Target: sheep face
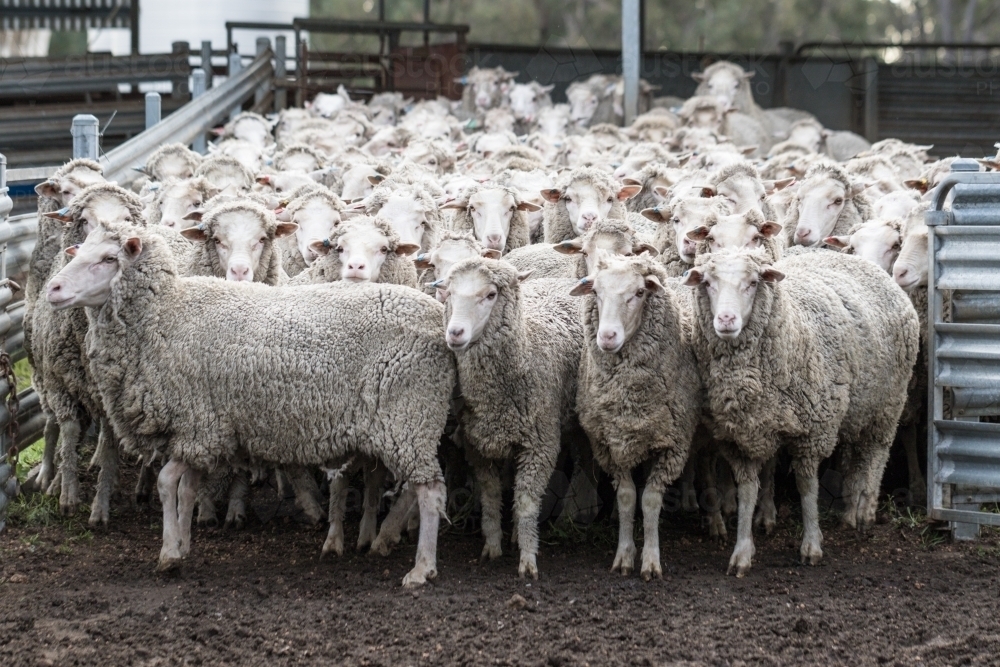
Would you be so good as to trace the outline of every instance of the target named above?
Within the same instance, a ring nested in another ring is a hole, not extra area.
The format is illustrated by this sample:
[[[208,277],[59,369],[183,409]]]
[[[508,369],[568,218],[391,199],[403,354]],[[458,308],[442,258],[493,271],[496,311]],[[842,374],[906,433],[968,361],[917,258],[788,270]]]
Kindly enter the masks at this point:
[[[490,132],[482,135],[475,141],[474,152],[483,157],[488,157],[499,149],[515,145],[513,138],[506,132]]]
[[[859,257],[875,264],[890,274],[901,249],[900,220],[891,221],[875,220],[860,226],[851,235],[828,237],[824,241],[829,245],[843,249],[850,248],[851,252]]]
[[[481,248],[478,243],[468,238],[462,239],[445,239],[434,249],[430,253],[419,255],[414,262],[419,270],[433,269],[435,280],[444,280],[448,275],[452,267],[461,261],[479,256],[494,259],[500,259],[500,251]],[[444,301],[443,291],[438,289],[438,299]]]
[[[266,245],[270,242],[267,221],[258,211],[240,208],[232,210],[224,210],[212,216],[210,224],[182,230],[181,234],[190,240],[204,242],[208,241],[211,232],[211,241],[225,275],[225,279],[231,281],[253,281],[255,273]],[[279,223],[273,238],[281,238],[295,232],[298,226],[293,223]]]
[[[402,244],[411,244],[420,247],[426,230],[430,224],[423,203],[411,193],[404,189],[400,189],[389,196],[384,204],[377,212],[377,216],[389,222],[398,235]]]
[[[283,157],[280,167],[283,170],[293,171],[312,172],[320,169],[324,166],[318,161],[314,155],[303,151],[293,151]]]
[[[736,340],[749,319],[760,282],[778,282],[785,276],[771,267],[757,264],[738,252],[727,251],[713,257],[712,261],[686,272],[685,284],[705,290],[709,298],[715,333],[723,340]]]
[[[334,115],[346,107],[349,100],[345,95],[322,93],[318,93],[310,104],[306,107],[316,114],[322,117],[328,118]]]
[[[549,94],[554,85],[542,86],[534,82],[526,84],[515,84],[510,88],[509,97],[511,111],[516,119],[528,123],[533,123],[540,109],[551,104]]]
[[[622,179],[632,176],[640,171],[650,163],[659,160],[660,156],[652,147],[640,145],[630,150],[628,155],[624,158],[614,173],[615,178]]]
[[[391,243],[389,238],[375,227],[367,225],[359,225],[346,231],[336,240],[337,244],[333,251],[339,254],[341,266],[341,279],[350,282],[370,282],[377,281],[382,267],[389,252],[403,255],[418,249],[411,246],[400,246],[394,250],[390,250]]]
[[[697,239],[688,237],[696,229],[708,229],[711,219],[718,215],[716,210],[717,204],[713,200],[704,198],[683,198],[675,201],[671,206],[669,219],[664,219],[662,208],[644,210],[641,215],[655,222],[670,224],[673,228],[675,246],[682,261],[689,264],[694,262],[697,246]]]
[[[759,179],[743,173],[737,173],[719,183],[713,188],[703,188],[703,195],[720,197],[731,205],[734,211],[740,213],[753,209],[761,211],[763,202],[767,194],[764,183]]]
[[[283,171],[278,173],[261,175],[256,178],[256,184],[253,188],[255,192],[280,194],[290,192],[304,185],[315,185],[316,181],[311,178],[308,173],[300,171]]]
[[[822,126],[812,122],[806,121],[804,122],[800,121],[791,126],[787,142],[798,144],[809,148],[814,152],[818,152],[821,144],[824,138]]]
[[[740,153],[729,150],[708,150],[699,156],[698,162],[700,167],[705,170],[711,172],[716,172],[728,166],[740,163],[745,160],[744,156]]]
[[[498,296],[500,287],[492,282],[490,276],[483,270],[458,270],[463,264],[453,268],[451,274],[441,286],[444,288],[446,308],[446,326],[445,337],[448,347],[456,351],[465,350],[472,344],[479,340],[489,320]]]
[[[345,171],[343,175],[343,189],[340,196],[346,201],[350,201],[367,197],[372,193],[376,183],[382,181],[384,176],[378,173],[373,166],[365,164],[356,164]]]
[[[113,283],[121,271],[122,259],[133,260],[141,253],[141,243],[138,238],[129,239],[123,244],[109,238],[103,228],[98,228],[87,237],[83,244],[67,248],[65,252],[73,258],[49,282],[46,288],[46,298],[55,311],[78,307],[101,307],[110,297]]]
[[[687,152],[703,150],[707,147],[719,144],[718,136],[711,129],[705,128],[685,128],[683,132],[679,132],[675,138],[675,148],[683,152]]]
[[[265,148],[272,140],[271,133],[271,128],[267,122],[255,117],[245,117],[236,121],[232,128],[232,136],[237,139],[242,139],[261,149]]]
[[[160,225],[178,229],[188,226],[184,222],[186,216],[200,209],[204,202],[205,193],[189,180],[169,182],[161,186],[163,190],[158,197],[158,203],[160,210]]]
[[[716,252],[724,248],[739,249],[745,248],[752,249],[761,247],[765,239],[776,235],[782,230],[781,225],[774,222],[765,222],[760,220],[760,216],[749,216],[745,214],[718,216],[716,224],[708,228],[698,227],[686,233],[687,240],[700,241],[706,241],[709,252]]]
[[[543,190],[541,194],[549,201],[555,203],[562,201],[565,206],[576,235],[581,236],[596,222],[606,218],[616,198],[620,201],[624,201],[637,194],[642,188],[637,185],[625,185],[616,193],[589,179],[580,179],[572,182],[563,190],[553,189]]]
[[[637,243],[630,233],[628,236],[619,232],[603,231],[596,231],[588,234],[581,239],[568,240],[555,245],[554,249],[564,254],[580,254],[584,256],[587,275],[592,274],[596,269],[598,256],[631,256],[646,252],[656,255],[655,250],[647,244]]]
[[[202,176],[222,192],[233,195],[248,191],[253,185],[252,178],[248,177],[248,173],[244,167],[233,159],[220,156],[220,158],[211,158],[202,163],[201,167],[196,171],[196,175]],[[223,160],[231,160],[227,163]]]
[[[563,104],[558,104],[551,107],[545,108],[538,111],[537,125],[537,129],[540,134],[558,139],[559,138],[566,136],[571,118],[571,111],[569,105]]]
[[[184,155],[177,153],[169,153],[161,156],[157,162],[153,173],[148,174],[154,179],[161,182],[171,178],[183,179],[190,178],[194,172],[194,167],[189,160]]]
[[[700,81],[699,92],[716,98],[724,109],[734,106],[741,87],[754,76],[754,72],[744,72],[736,65],[735,67],[722,67],[712,68],[707,74],[693,75],[694,80]]]
[[[425,166],[440,174],[453,165],[454,157],[446,156],[442,159],[444,153],[450,152],[450,144],[446,146],[441,143],[436,147],[426,140],[418,140],[410,144],[403,150],[402,157],[416,164]]]
[[[317,239],[326,239],[330,237],[334,230],[342,221],[340,213],[327,202],[319,198],[315,198],[308,201],[294,212],[291,220],[299,226],[296,235],[296,244],[299,251],[307,265],[311,265],[317,258],[317,253],[310,243]]]
[[[79,167],[59,177],[49,179],[35,187],[36,194],[49,197],[57,200],[64,207],[68,206],[78,194],[88,186],[106,181],[100,173],[85,167]]]
[[[472,218],[475,235],[487,248],[502,251],[506,244],[512,218],[518,210],[537,211],[536,205],[525,202],[518,202],[514,195],[504,189],[481,189],[468,199],[467,210]]]
[[[820,177],[803,183],[799,186],[798,199],[798,222],[793,239],[796,245],[815,246],[832,232],[847,201],[862,189],[849,188],[840,180],[829,177]]]
[[[405,147],[407,142],[405,141],[406,135],[399,128],[391,127],[384,127],[376,132],[369,141],[362,146],[362,150],[373,156],[378,157],[386,156]]]
[[[904,230],[901,247],[892,271],[894,280],[900,287],[909,292],[919,287],[927,285],[928,279],[928,250],[929,246],[927,226],[921,221],[910,218]]]
[[[112,193],[102,193],[91,196],[88,200],[80,200],[86,202],[77,216],[84,222],[84,231],[88,234],[103,223],[113,223],[132,222],[132,213],[127,204],[122,198]]]
[[[567,97],[570,108],[570,121],[578,127],[582,128],[587,126],[595,114],[600,103],[600,99],[595,90],[591,87],[586,85],[574,86],[567,88]]]
[[[502,68],[490,69],[472,68],[462,83],[472,89],[472,98],[477,109],[483,111],[500,104],[504,93],[512,86],[511,82],[516,73],[505,72]]]
[[[593,272],[581,281],[572,291],[573,295],[594,294],[597,303],[599,322],[596,332],[596,345],[604,352],[617,353],[633,336],[641,324],[644,307],[650,294],[662,293],[663,287],[656,275],[644,275],[635,261],[624,257],[614,257],[600,250]]]
[[[892,219],[905,219],[910,213],[919,203],[919,197],[913,191],[896,191],[888,194],[879,198],[875,203],[873,207],[873,218],[885,220]]]
[[[264,164],[264,156],[261,147],[257,144],[244,140],[227,140],[220,143],[212,152],[227,155],[234,158],[242,164],[253,173],[259,172]]]

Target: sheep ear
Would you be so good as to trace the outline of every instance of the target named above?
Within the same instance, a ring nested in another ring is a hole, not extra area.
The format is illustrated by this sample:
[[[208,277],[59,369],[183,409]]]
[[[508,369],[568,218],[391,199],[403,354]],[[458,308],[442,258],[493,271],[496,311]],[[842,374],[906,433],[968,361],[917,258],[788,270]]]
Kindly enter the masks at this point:
[[[369,183],[375,186],[379,185],[385,178],[385,176],[381,174],[376,174],[374,175],[368,175],[367,179]]]
[[[64,250],[65,254],[71,257],[75,257],[80,246],[79,244],[68,247]]]
[[[644,253],[648,254],[651,257],[656,257],[658,253],[657,249],[651,245],[647,243],[638,243],[633,245],[632,252],[634,255],[638,255]]]
[[[142,243],[140,238],[136,237],[131,237],[126,240],[122,247],[122,248],[129,260],[133,260],[138,257],[142,250]]]
[[[642,187],[641,185],[625,185],[617,192],[617,199],[620,201],[625,201],[637,195],[641,191]]]
[[[542,207],[536,204],[529,202],[522,202],[517,205],[517,210],[522,211],[535,212],[541,210]]]
[[[420,249],[419,245],[406,243],[399,243],[395,251],[395,255],[404,256],[410,255],[416,252]]]
[[[258,175],[255,180],[257,184],[270,185],[271,183],[270,175]]]
[[[34,190],[38,196],[46,196],[52,198],[56,198],[60,193],[60,188],[58,183],[50,179],[36,185]]]
[[[658,278],[654,275],[647,275],[645,278],[645,288],[651,293],[657,294],[663,292],[663,287]]]
[[[765,192],[769,195],[786,188],[794,184],[796,180],[795,176],[783,179],[763,181]]]
[[[904,181],[904,185],[909,188],[919,191],[922,194],[926,194],[929,188],[929,184],[928,180],[924,178],[918,179],[908,179]],[[1000,165],[1000,164],[993,161],[979,160],[980,163],[990,168],[997,169]]]
[[[274,214],[277,220],[281,222],[291,222],[292,218],[292,214],[287,208],[278,206],[280,207],[274,210]]]
[[[570,291],[570,296],[581,296],[593,293],[593,283],[591,278],[585,277],[579,281],[577,285]]]
[[[696,188],[700,187],[700,196],[703,198],[710,198],[716,196],[717,192],[714,186],[701,185],[703,186],[692,186]]]
[[[530,275],[534,273],[535,269],[530,269],[523,272],[519,272],[516,276],[515,281],[511,284],[522,282],[527,279]]]
[[[637,185],[641,187],[642,183],[638,180],[633,178],[623,178],[622,181],[623,185],[631,186],[635,186]]]
[[[658,207],[656,208],[646,208],[639,212],[644,217],[654,222],[660,223],[667,222],[667,218],[662,213]]]
[[[770,267],[766,267],[760,275],[760,279],[769,283],[775,283],[779,282],[785,278],[784,274]]]
[[[703,282],[704,278],[702,272],[696,269],[689,269],[683,275],[682,273],[683,284],[689,286],[698,286]]]
[[[848,197],[852,198],[860,194],[874,183],[861,181],[853,183],[850,188],[848,193]]]
[[[44,213],[44,217],[60,221],[65,223],[69,223],[73,221],[72,217],[69,215],[69,211],[68,207],[66,207],[54,212]]]
[[[573,240],[565,240],[554,245],[553,249],[559,253],[571,255],[572,254],[578,254],[582,252],[582,241],[578,238]]]
[[[685,166],[690,160],[694,156],[694,152],[688,151],[690,152],[683,153],[676,156],[679,166]]]
[[[705,79],[704,73],[699,72],[695,72],[690,75],[693,80],[700,83],[704,81]]]
[[[189,240],[194,241],[203,242],[207,241],[207,235],[204,230],[199,226],[197,227],[192,227],[181,230],[180,234]]]
[[[485,258],[496,260],[501,259],[502,255],[501,251],[494,249],[485,249],[479,254]]]
[[[413,260],[416,268],[420,270],[426,270],[434,268],[433,264],[430,260],[428,253],[421,253]]]
[[[464,201],[457,198],[447,198],[438,202],[437,205],[440,210],[450,209],[461,210],[466,210],[468,207],[468,201]]]
[[[754,71],[745,71],[742,75],[742,80],[747,80],[751,79],[755,76],[756,72]]]
[[[751,155],[758,149],[758,145],[747,145],[739,148],[740,153],[747,156]],[[728,113],[732,111],[736,111],[736,109],[732,109],[726,112]]]
[[[850,238],[849,236],[830,236],[823,239],[824,244],[841,249],[845,248],[849,246]]]
[[[701,225],[693,229],[686,234],[687,238],[693,241],[701,241],[706,239],[709,233],[709,228],[703,225]]]
[[[782,229],[782,225],[776,222],[770,221],[766,221],[761,227],[759,231],[764,237],[769,238],[776,236]]]
[[[291,222],[281,222],[276,227],[275,238],[282,238],[289,236],[297,231],[299,227],[298,224]]]
[[[183,218],[184,220],[193,221],[201,221],[204,215],[204,209],[196,209],[186,214]]]
[[[662,201],[668,201],[670,194],[670,189],[666,186],[661,185],[657,185],[652,190],[654,195]]]
[[[544,189],[539,192],[545,200],[552,203],[558,203],[562,195],[561,190],[552,188],[554,189]]]
[[[309,242],[309,247],[319,255],[328,255],[332,246],[331,245],[328,239],[324,240],[314,239]]]

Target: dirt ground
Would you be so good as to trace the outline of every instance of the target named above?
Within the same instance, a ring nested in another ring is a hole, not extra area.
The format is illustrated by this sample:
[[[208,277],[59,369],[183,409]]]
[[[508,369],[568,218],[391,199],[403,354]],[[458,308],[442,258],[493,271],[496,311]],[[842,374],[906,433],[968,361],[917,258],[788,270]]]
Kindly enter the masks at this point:
[[[924,522],[889,512],[866,538],[825,522],[824,564],[814,567],[798,566],[798,505],[782,499],[777,534],[758,537],[754,570],[742,580],[724,575],[733,541],[722,547],[706,540],[694,513],[675,512],[664,517],[662,537],[664,580],[649,583],[607,572],[613,558],[615,526],[607,521],[581,531],[548,529],[539,557],[540,581],[518,580],[514,555],[484,566],[478,563],[481,541],[473,534],[444,533],[439,542],[439,579],[414,593],[401,588],[400,581],[412,564],[415,546],[405,544],[389,558],[356,554],[321,562],[318,557],[326,530],[298,526],[274,495],[269,507],[266,489],[256,492],[253,516],[243,531],[196,529],[191,559],[181,572],[162,576],[153,571],[160,544],[158,505],[136,508],[123,498],[116,504],[110,529],[88,531],[85,510],[71,520],[15,520],[0,541],[0,665],[421,665],[1000,665],[1000,539],[992,533],[975,544],[950,544]],[[347,533],[357,532],[356,516]]]

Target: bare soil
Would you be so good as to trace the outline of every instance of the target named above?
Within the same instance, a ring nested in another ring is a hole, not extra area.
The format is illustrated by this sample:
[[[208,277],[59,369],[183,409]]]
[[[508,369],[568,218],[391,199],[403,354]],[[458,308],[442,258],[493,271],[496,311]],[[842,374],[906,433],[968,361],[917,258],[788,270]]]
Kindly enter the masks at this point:
[[[540,581],[519,581],[510,549],[500,561],[481,566],[479,536],[451,531],[440,536],[438,580],[413,593],[399,583],[412,564],[415,547],[405,544],[388,558],[352,553],[339,559],[318,560],[325,530],[298,525],[270,489],[257,490],[253,515],[244,531],[196,529],[190,562],[178,573],[163,576],[153,572],[160,544],[159,505],[136,507],[123,498],[115,506],[110,529],[87,531],[85,509],[74,520],[55,520],[45,527],[16,521],[0,539],[0,666],[29,665],[693,665],[1000,665],[1000,539],[992,532],[973,545],[944,543],[931,525],[886,517],[864,538],[825,521],[824,564],[813,568],[798,565],[798,506],[794,499],[782,499],[776,534],[758,537],[754,570],[742,580],[724,574],[732,546],[709,543],[693,513],[673,512],[664,517],[662,537],[664,580],[648,582],[607,572],[614,555],[615,525],[606,521],[581,531],[549,529],[539,557]]]

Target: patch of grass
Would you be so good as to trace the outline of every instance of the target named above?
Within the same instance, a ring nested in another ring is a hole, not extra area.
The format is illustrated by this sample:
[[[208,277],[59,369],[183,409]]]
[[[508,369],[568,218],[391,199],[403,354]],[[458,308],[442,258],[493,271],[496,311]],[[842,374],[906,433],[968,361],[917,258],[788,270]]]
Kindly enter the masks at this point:
[[[31,386],[32,386],[32,370],[27,358],[23,358],[14,364],[14,371],[17,383],[17,388],[19,392]]]
[[[27,495],[21,494],[9,505],[9,521],[14,525],[29,527],[44,527],[55,525],[61,521],[58,502],[58,498],[39,493]]]
[[[19,452],[17,469],[16,473],[19,479],[23,484],[29,471],[42,460],[44,453],[44,438],[41,438]]]
[[[885,511],[896,528],[917,534],[923,547],[929,548],[944,544],[948,539],[946,532],[941,530],[939,523],[929,520],[922,508],[909,506],[899,507],[890,498],[886,504]]]

